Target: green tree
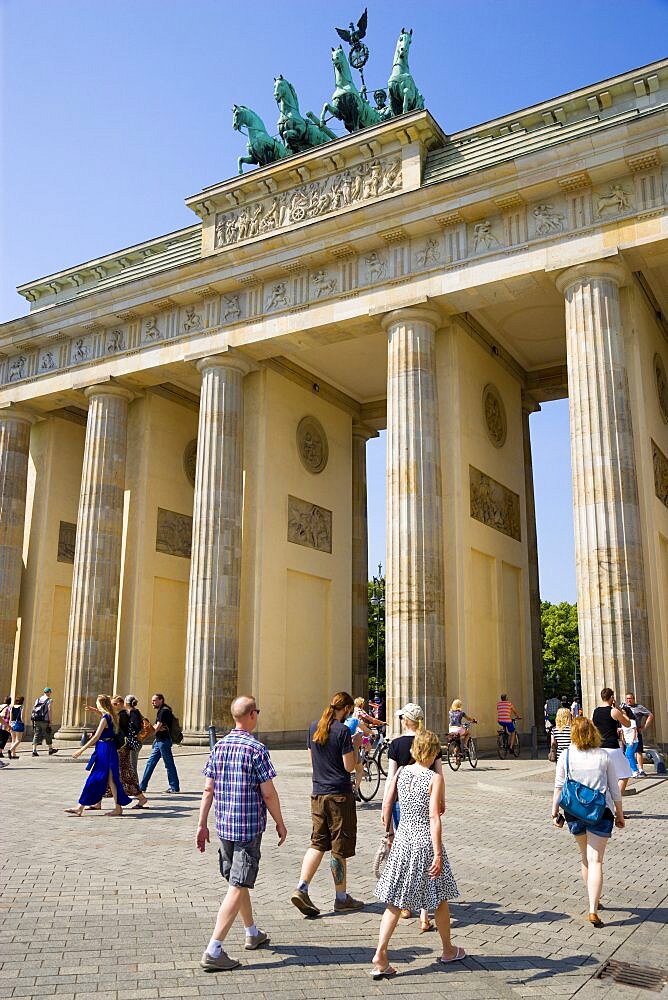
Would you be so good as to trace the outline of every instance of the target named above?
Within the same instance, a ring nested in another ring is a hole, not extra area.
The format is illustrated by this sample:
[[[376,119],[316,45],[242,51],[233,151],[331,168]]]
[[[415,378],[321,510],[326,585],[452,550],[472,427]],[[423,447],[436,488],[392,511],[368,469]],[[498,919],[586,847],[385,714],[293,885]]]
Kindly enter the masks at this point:
[[[374,587],[373,581],[368,581],[368,655],[369,687],[371,693],[376,688],[376,672],[378,663],[378,688],[381,694],[385,692],[385,610],[384,606],[385,578],[381,576],[380,581],[381,585],[382,601],[380,607],[371,603],[374,596]],[[376,588],[375,596],[378,597],[378,588]],[[378,659],[376,655],[378,651]]]
[[[577,676],[579,692],[579,646],[577,605],[564,602],[553,604],[547,601],[541,601],[541,625],[544,693],[546,698],[575,693]]]

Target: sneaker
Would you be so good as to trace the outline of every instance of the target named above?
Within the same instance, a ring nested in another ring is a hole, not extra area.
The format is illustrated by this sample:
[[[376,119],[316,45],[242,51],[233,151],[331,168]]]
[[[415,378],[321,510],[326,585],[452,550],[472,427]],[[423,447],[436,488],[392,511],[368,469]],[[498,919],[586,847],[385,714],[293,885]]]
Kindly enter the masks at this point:
[[[648,777],[647,772],[644,771],[644,769],[642,769],[637,772],[637,776],[640,777]]]
[[[307,892],[298,889],[293,892],[291,897],[291,901],[305,916],[312,917],[318,916],[320,914],[320,910],[313,904]]]
[[[245,950],[255,950],[259,948],[270,941],[269,937],[265,932],[259,931],[257,935],[246,934],[245,939]]]
[[[207,972],[224,971],[228,971],[239,967],[240,961],[230,958],[223,950],[218,958],[214,958],[205,950],[199,965]]]
[[[39,756],[37,750],[35,749],[33,749],[32,754],[33,757],[37,757]]]
[[[359,910],[365,906],[364,902],[356,899],[347,894],[344,900],[335,900],[334,907],[335,912],[351,912]]]
[[[58,753],[58,748],[54,748],[50,747],[48,750],[48,755],[53,755],[57,753]]]
[[[169,788],[164,791],[164,794],[180,794],[180,791],[176,789]]]

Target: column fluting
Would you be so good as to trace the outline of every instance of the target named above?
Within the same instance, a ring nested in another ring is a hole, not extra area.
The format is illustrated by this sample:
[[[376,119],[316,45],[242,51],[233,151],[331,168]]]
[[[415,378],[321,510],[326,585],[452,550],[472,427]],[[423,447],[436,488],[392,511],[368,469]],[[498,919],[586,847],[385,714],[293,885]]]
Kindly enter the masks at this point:
[[[0,410],[0,579],[3,583],[0,587],[0,691],[4,697],[11,689],[22,575],[30,432],[34,417],[21,409],[11,407]]]
[[[251,366],[244,358],[230,354],[202,359],[196,364],[202,375],[198,435],[187,633],[183,728],[186,743],[208,742],[207,730],[210,724],[220,728],[230,723],[230,703],[237,695],[243,495],[243,379]]]
[[[640,702],[651,702],[647,608],[637,476],[629,390],[618,288],[625,282],[625,271],[614,263],[602,262],[575,266],[560,276],[557,283],[565,298],[571,449],[580,653],[584,711],[589,714],[597,704],[601,687],[611,686],[619,696],[632,689]]]
[[[391,312],[382,322],[388,334],[387,425],[387,515],[386,644],[387,711],[391,714],[409,700],[424,707],[426,726],[442,735],[447,732],[443,540],[440,434],[435,356],[435,331],[440,319],[437,313],[424,307]]]
[[[86,388],[85,393],[89,401],[75,548],[67,652],[62,726],[59,733],[60,739],[78,739],[83,728],[91,723],[84,710],[85,704],[94,702],[99,693],[112,694],[115,664],[120,585],[127,437],[128,405],[133,393],[118,385],[103,384]]]

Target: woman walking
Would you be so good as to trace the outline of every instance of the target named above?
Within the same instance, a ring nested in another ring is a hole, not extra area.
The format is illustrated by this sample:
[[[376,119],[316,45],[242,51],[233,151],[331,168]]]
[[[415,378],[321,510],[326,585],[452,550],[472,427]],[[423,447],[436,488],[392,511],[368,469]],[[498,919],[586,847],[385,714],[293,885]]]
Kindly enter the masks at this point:
[[[570,745],[571,739],[571,729],[572,715],[569,708],[563,707],[557,710],[554,726],[551,737],[551,742],[556,752],[556,761],[558,761],[561,754]]]
[[[629,726],[631,721],[629,717],[621,708],[617,707],[613,690],[607,687],[600,690],[601,704],[594,711],[592,715],[592,722],[599,731],[600,739],[600,746],[612,760],[616,771],[619,784],[619,790],[623,794],[629,779],[632,775],[632,770],[620,746],[618,730],[623,726]]]
[[[559,813],[560,800],[564,786],[569,778],[603,795],[606,807],[598,821],[587,822],[565,813],[571,835],[575,837],[581,855],[581,873],[588,896],[588,923],[597,928],[604,926],[598,915],[598,910],[603,882],[603,856],[614,825],[622,829],[625,823],[615,761],[601,746],[601,737],[595,724],[583,715],[573,720],[571,727],[571,745],[561,756],[557,764],[552,810],[553,824],[558,827],[563,826],[563,818]]]
[[[12,741],[9,748],[9,758],[18,759],[17,749],[21,742],[25,731],[25,724],[23,720],[24,700],[24,696],[16,697],[10,712],[11,719],[10,726],[12,734]]]
[[[394,779],[400,805],[401,819],[389,856],[374,893],[386,906],[381,922],[377,949],[372,960],[372,977],[376,980],[393,977],[398,971],[389,964],[388,947],[402,909],[434,909],[436,924],[442,942],[442,952],[438,962],[444,965],[465,958],[465,949],[452,945],[450,933],[450,917],[448,901],[458,896],[458,889],[442,844],[441,805],[444,795],[444,777],[432,769],[441,751],[440,739],[435,733],[425,730],[414,735],[411,750],[414,763],[401,768]],[[383,803],[382,820],[387,824],[390,820],[390,796]]]
[[[125,739],[123,746],[118,748],[118,757],[120,780],[126,794],[139,800],[130,808],[136,809],[147,807],[148,799],[140,788],[136,765],[133,758],[133,753],[138,754],[141,745],[137,737],[130,710],[126,706],[126,701],[122,696],[117,695],[111,698],[111,703],[118,715],[118,731]],[[108,783],[104,798],[113,798],[112,785]],[[85,806],[86,811],[101,810],[101,802],[95,805]],[[86,706],[88,710],[95,711],[98,715],[102,714],[97,707]],[[142,727],[140,723],[140,732]]]
[[[115,809],[107,816],[122,816],[122,806],[129,804],[131,800],[126,794],[120,779],[118,754],[115,743],[115,735],[119,732],[117,712],[108,695],[97,695],[96,708],[102,714],[96,731],[86,744],[73,753],[73,758],[79,758],[83,752],[91,746],[95,746],[95,750],[87,766],[90,772],[81,794],[78,807],[65,809],[66,813],[81,816],[86,806],[94,806],[102,800],[109,782],[115,802]]]
[[[399,769],[413,763],[412,747],[415,736],[423,729],[424,714],[422,708],[414,703],[408,703],[396,713],[401,722],[402,734],[391,741],[388,750],[388,771],[383,798],[383,809],[389,798],[394,800],[391,806],[392,821],[396,832],[400,822],[400,804],[398,799],[394,797],[394,786],[392,780]],[[420,933],[434,930],[426,910],[421,910],[420,915]],[[433,770],[443,776],[440,752],[433,763]],[[405,906],[400,913],[401,919],[409,919],[412,915],[411,909]],[[440,803],[441,813],[445,810],[444,790]]]

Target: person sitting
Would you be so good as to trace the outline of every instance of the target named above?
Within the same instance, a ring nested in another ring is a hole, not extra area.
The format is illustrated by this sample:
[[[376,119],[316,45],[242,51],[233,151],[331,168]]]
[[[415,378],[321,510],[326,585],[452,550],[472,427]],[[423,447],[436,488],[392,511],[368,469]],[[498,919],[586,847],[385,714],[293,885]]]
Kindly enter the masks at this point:
[[[497,720],[500,727],[506,730],[509,735],[509,747],[512,752],[517,737],[514,722],[515,719],[521,719],[513,703],[509,701],[506,693],[500,694],[500,700],[497,704]]]
[[[470,733],[464,722],[478,723],[476,719],[467,715],[463,709],[463,702],[459,699],[455,699],[452,703],[449,712],[449,734],[453,734],[462,738],[465,750],[470,738]]]

